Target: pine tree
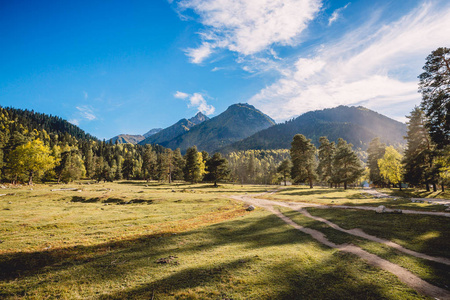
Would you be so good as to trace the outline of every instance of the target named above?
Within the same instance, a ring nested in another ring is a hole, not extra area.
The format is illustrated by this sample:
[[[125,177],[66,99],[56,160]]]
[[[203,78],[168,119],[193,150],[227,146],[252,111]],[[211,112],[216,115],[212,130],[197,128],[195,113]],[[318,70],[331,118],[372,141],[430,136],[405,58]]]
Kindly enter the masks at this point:
[[[427,126],[429,130],[431,138],[436,145],[437,149],[441,149],[450,144],[450,48],[441,47],[435,50],[426,58],[426,62],[423,68],[424,72],[419,77],[420,81],[419,86],[419,90],[422,94],[422,98],[421,107],[424,111],[427,118]]]
[[[284,159],[280,164],[277,169],[277,172],[281,174],[285,187],[287,184],[287,180],[290,174],[290,173],[292,166],[290,159]]]
[[[428,191],[429,189],[429,185],[433,180],[433,159],[434,147],[425,124],[425,117],[423,111],[416,106],[409,117],[407,135],[406,137],[407,145],[403,161],[404,167],[404,177],[405,181],[413,185],[418,185],[425,184]]]
[[[149,181],[150,180],[154,179],[156,175],[157,163],[157,156],[153,149],[151,145],[147,144],[145,148],[143,156],[142,171],[145,180]]]
[[[317,171],[319,177],[321,181],[330,184],[330,187],[332,187],[333,169],[333,158],[335,150],[335,146],[334,142],[330,143],[326,137],[320,137],[319,141],[320,145],[318,149],[318,159],[319,161]]]
[[[317,179],[316,166],[317,164],[315,155],[316,149],[312,143],[310,139],[306,139],[305,135],[298,134],[294,136],[292,143],[290,151],[292,163],[291,177],[295,183],[308,182],[310,187],[313,188],[313,182]]]
[[[178,148],[173,151],[173,170],[172,174],[173,180],[183,180],[184,175],[183,171],[185,167],[185,161],[181,153],[179,148]]]
[[[206,163],[206,171],[208,175],[208,179],[214,182],[214,186],[217,186],[217,182],[223,180],[225,180],[228,176],[230,172],[228,165],[228,161],[224,158],[222,157],[220,153],[215,153]]]
[[[188,181],[192,183],[197,182],[201,179],[199,179],[200,173],[200,166],[198,153],[196,145],[192,147],[188,148],[185,155],[185,160],[186,162],[184,171],[184,175],[185,181]]]
[[[363,173],[364,169],[360,160],[352,149],[352,144],[348,144],[344,139],[339,138],[334,157],[333,158],[333,181],[336,183],[344,183],[344,189],[347,189],[348,184],[355,182]]]
[[[371,141],[367,150],[368,155],[367,164],[369,168],[369,180],[374,184],[378,186],[382,185],[385,183],[382,176],[381,177],[380,171],[378,165],[378,160],[382,158],[385,152],[386,146],[385,144],[380,142],[380,139],[377,137]]]

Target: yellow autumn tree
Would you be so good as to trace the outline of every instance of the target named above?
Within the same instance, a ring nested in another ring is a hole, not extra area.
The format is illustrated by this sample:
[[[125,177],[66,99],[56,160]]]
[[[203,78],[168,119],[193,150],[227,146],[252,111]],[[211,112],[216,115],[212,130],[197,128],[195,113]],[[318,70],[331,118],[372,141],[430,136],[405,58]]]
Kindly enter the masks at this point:
[[[9,166],[14,174],[23,174],[29,177],[29,185],[33,184],[33,178],[40,176],[45,172],[55,167],[56,161],[55,157],[51,155],[52,152],[50,148],[43,143],[40,139],[36,139],[18,147],[15,150],[11,151],[9,158]]]
[[[390,146],[386,148],[385,153],[383,157],[378,160],[378,165],[380,172],[381,176],[387,180],[394,185],[398,184],[401,191],[401,182],[403,178],[403,167],[401,162],[402,160],[402,156],[394,147]]]

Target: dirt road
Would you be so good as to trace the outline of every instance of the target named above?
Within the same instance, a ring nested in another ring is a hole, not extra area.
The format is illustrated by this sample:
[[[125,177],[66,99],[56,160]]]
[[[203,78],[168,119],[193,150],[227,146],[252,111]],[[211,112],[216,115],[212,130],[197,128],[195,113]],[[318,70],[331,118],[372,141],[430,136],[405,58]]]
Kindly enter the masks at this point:
[[[434,257],[407,249],[395,243],[365,233],[360,229],[356,229],[346,230],[331,222],[322,218],[310,215],[304,208],[309,207],[344,208],[344,207],[328,206],[304,203],[291,203],[274,201],[255,198],[259,195],[237,195],[230,198],[252,205],[264,208],[271,212],[296,229],[309,235],[319,242],[325,245],[338,250],[356,255],[371,265],[387,271],[397,276],[401,281],[421,294],[438,299],[450,299],[450,292],[446,290],[433,285],[423,280],[403,267],[392,263],[380,257],[370,253],[354,245],[344,244],[338,245],[328,240],[324,234],[314,229],[304,227],[299,225],[275,208],[277,206],[288,207],[301,213],[305,216],[324,223],[337,230],[356,236],[384,244],[410,255],[424,259],[445,264],[450,266],[450,260],[446,258]],[[376,208],[361,207],[359,209],[374,209]],[[356,208],[354,207],[345,207],[347,208]]]

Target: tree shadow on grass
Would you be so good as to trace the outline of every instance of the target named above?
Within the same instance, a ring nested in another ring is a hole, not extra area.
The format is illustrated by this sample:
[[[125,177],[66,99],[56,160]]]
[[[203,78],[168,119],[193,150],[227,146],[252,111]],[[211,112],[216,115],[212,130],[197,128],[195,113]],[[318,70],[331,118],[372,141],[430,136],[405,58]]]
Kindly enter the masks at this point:
[[[91,284],[110,286],[112,282],[120,282],[138,272],[145,273],[149,271],[166,274],[155,280],[147,279],[147,281],[122,290],[119,284],[100,299],[142,299],[160,295],[189,298],[188,290],[194,289],[193,293],[205,298],[229,299],[234,298],[287,299],[379,299],[388,297],[382,285],[368,280],[361,282],[358,275],[347,275],[355,272],[354,257],[350,258],[316,242],[309,236],[290,227],[274,215],[262,215],[256,213],[243,219],[239,218],[175,235],[170,232],[156,235],[145,235],[131,239],[104,243],[92,246],[78,246],[27,253],[0,254],[0,280],[14,284],[14,289],[0,291],[0,297],[13,298],[18,295],[40,291],[47,286],[61,285],[68,287],[79,281],[82,288],[89,289]],[[316,251],[325,252],[328,260],[316,260],[313,256],[307,264],[303,255],[300,261],[295,257],[280,257],[278,262],[271,261],[269,265],[249,253],[260,248],[265,253],[276,246],[302,247],[311,243]],[[237,252],[227,254],[206,267],[202,258],[223,247],[231,247],[236,246]],[[262,290],[262,295],[254,294],[248,296],[247,278],[251,278],[250,282],[262,280],[261,286],[255,288],[257,293]],[[181,265],[162,265],[156,263],[159,258],[165,258],[176,255]],[[184,260],[199,259],[199,267],[183,267]],[[58,297],[57,291],[50,290],[49,297]],[[276,282],[267,290],[267,282]],[[263,279],[257,279],[260,272],[264,273]],[[361,268],[367,268],[366,264],[360,263]],[[211,293],[218,287],[218,294]]]
[[[90,198],[79,196],[72,196],[71,202],[86,203],[95,203],[99,202],[107,204],[116,204],[120,205],[131,204],[151,204],[155,201],[153,200],[137,199],[126,200],[119,198],[112,197],[108,198],[102,198],[98,197]]]
[[[296,189],[291,192],[282,191],[282,195],[297,196],[319,195],[323,195],[333,193],[341,192],[345,192],[345,190],[343,189],[330,190],[328,189],[316,189],[312,188],[314,189],[308,189],[300,190]]]

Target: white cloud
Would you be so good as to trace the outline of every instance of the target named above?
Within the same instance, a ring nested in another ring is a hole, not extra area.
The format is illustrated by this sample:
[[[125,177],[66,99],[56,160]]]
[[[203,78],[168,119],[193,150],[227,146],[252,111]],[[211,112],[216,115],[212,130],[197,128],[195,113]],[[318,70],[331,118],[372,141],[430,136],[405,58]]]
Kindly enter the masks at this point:
[[[314,19],[321,7],[321,0],[179,0],[178,7],[182,10],[192,9],[200,17],[200,21],[206,28],[200,33],[201,43],[199,47],[185,50],[193,63],[201,63],[212,54],[214,49],[226,49],[242,55],[251,55],[262,51],[274,44],[285,45],[298,45],[300,35],[305,29],[310,21]]]
[[[186,98],[188,101],[188,107],[193,107],[197,108],[198,111],[201,112],[206,115],[210,115],[214,113],[215,109],[213,105],[208,105],[206,100],[205,100],[203,95],[199,93],[195,93],[191,95],[182,92],[176,91],[178,92],[174,94],[174,97],[185,100]]]
[[[183,92],[177,91],[174,95],[175,98],[181,99],[185,99],[190,96],[188,94]]]
[[[333,12],[328,21],[328,26],[329,26],[336,21],[340,17],[342,10],[346,9],[350,3],[349,3],[342,7],[337,9]]]
[[[404,115],[409,113],[414,106],[419,103],[421,97],[417,90],[418,81],[417,77],[420,73],[426,57],[433,50],[450,42],[450,6],[438,7],[427,2],[395,22],[388,24],[375,24],[371,22],[347,34],[337,42],[319,47],[314,55],[308,58],[298,58],[296,63],[291,67],[284,69],[281,78],[252,97],[249,102],[280,121],[290,118],[310,110],[333,107],[339,105],[362,105],[398,119],[404,120]]]
[[[76,109],[78,110],[78,114],[84,119],[86,119],[90,121],[94,120],[97,118],[94,113],[92,108],[90,106],[84,105],[82,106],[77,106]]]

